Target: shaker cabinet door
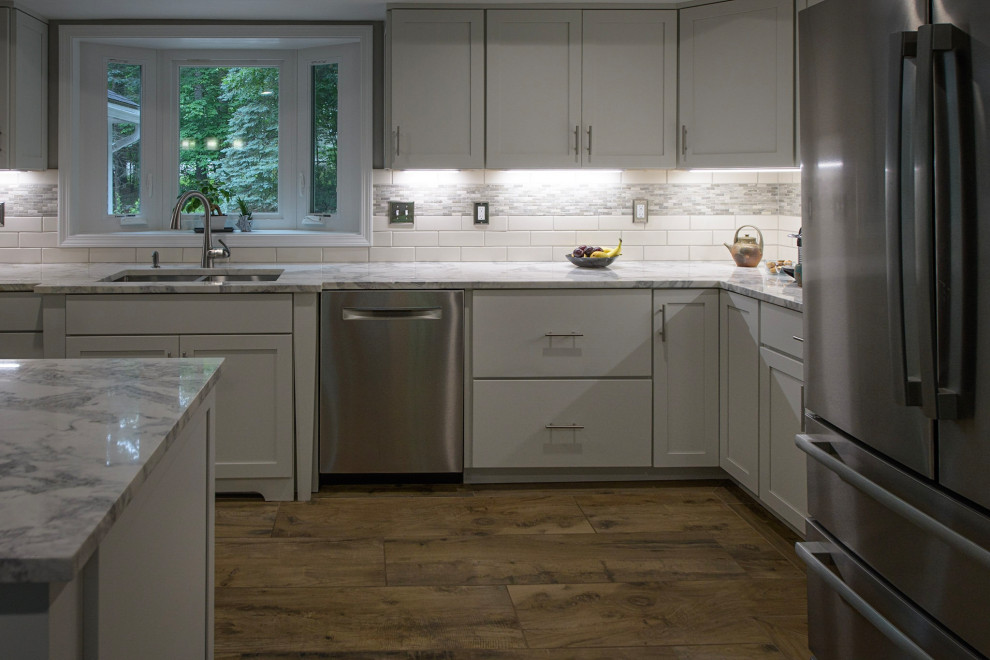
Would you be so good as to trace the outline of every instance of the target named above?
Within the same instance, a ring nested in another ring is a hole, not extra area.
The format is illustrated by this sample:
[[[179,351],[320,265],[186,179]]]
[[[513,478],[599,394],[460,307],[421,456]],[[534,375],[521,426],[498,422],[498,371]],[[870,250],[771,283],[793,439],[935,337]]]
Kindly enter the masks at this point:
[[[749,297],[722,291],[721,296],[720,323],[720,466],[755,495],[759,493],[760,330],[760,302]]]
[[[418,10],[391,10],[389,20],[389,81],[390,149],[392,168],[432,168],[479,169],[484,167],[484,97],[485,93],[484,10]]]

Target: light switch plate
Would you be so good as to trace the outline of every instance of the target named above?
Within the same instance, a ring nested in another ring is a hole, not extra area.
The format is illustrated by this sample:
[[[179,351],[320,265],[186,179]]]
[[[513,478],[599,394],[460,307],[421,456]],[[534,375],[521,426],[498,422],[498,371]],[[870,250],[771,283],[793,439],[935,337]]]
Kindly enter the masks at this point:
[[[413,224],[414,220],[414,202],[395,202],[389,201],[389,224]]]
[[[474,224],[489,224],[489,202],[476,202],[474,205]]]
[[[633,223],[647,223],[649,215],[648,203],[648,199],[633,199]]]

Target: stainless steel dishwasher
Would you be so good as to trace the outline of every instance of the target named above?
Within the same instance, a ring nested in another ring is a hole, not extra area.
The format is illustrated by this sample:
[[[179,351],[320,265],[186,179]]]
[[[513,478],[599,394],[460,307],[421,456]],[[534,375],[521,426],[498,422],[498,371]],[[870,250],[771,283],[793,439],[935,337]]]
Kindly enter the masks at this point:
[[[363,290],[323,292],[321,301],[320,474],[357,475],[386,474],[455,475],[463,472],[463,291],[417,291]]]

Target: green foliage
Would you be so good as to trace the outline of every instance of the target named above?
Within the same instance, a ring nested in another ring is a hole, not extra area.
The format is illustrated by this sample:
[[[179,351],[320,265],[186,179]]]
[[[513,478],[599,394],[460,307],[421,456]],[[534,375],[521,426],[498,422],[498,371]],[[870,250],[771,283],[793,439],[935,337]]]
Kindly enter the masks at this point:
[[[209,178],[199,186],[198,190],[209,200],[211,208],[211,215],[224,215],[223,204],[229,202],[232,196],[231,190],[223,187],[214,180]],[[191,213],[197,212],[202,207],[202,202],[197,198],[192,198],[187,203],[182,212]]]
[[[313,158],[311,177],[313,181],[311,199],[311,212],[327,214],[337,211],[337,158],[338,136],[337,130],[338,86],[338,64],[315,65],[312,70],[313,112],[312,138]]]
[[[136,214],[140,212],[140,182],[141,178],[140,143],[139,139],[126,146],[111,150],[111,182],[112,198],[109,212],[116,215]],[[107,66],[108,90],[124,97],[140,107],[141,99],[141,65],[110,62]],[[110,144],[119,144],[137,131],[139,127],[134,123],[116,121],[111,124]]]

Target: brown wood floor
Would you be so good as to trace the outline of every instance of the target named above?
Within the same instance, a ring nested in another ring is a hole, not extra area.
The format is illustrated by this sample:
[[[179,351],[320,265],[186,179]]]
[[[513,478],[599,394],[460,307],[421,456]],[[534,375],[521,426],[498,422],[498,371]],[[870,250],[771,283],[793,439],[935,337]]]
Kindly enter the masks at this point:
[[[220,498],[216,505],[216,658],[330,657],[348,660],[395,659],[581,660],[807,658],[806,584],[802,566],[792,550],[796,536],[728,482],[531,486],[326,487],[309,502],[270,503]]]

